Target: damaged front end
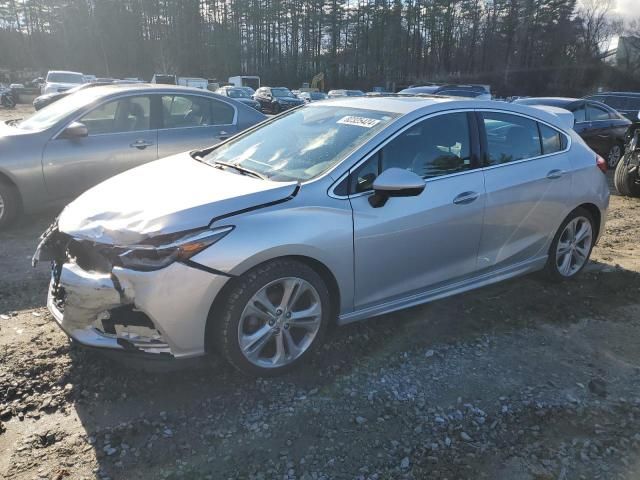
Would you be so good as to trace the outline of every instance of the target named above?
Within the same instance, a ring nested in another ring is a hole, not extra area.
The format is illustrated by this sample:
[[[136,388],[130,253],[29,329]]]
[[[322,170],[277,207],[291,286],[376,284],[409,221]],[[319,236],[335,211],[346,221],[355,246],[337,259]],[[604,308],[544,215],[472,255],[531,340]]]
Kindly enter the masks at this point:
[[[126,287],[114,271],[114,267],[121,264],[120,255],[127,253],[127,248],[97,244],[84,240],[80,240],[59,231],[55,222],[42,236],[32,262],[34,266],[40,261],[51,261],[52,270],[47,305],[57,322],[71,338],[86,346],[124,350],[143,353],[173,355],[162,333],[147,314],[137,308],[132,289]]]

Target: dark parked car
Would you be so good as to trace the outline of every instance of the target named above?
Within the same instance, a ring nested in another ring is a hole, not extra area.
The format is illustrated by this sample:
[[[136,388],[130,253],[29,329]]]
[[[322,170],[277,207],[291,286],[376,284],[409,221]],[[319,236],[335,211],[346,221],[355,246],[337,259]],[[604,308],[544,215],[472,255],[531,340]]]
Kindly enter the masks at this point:
[[[624,152],[625,138],[632,122],[614,109],[600,102],[588,99],[584,99],[553,97],[535,97],[515,100],[513,103],[532,105],[547,105],[562,108],[572,112],[575,120],[574,129],[595,152],[603,156],[607,161],[609,168],[614,168],[622,157]]]
[[[640,128],[640,92],[603,92],[585,97],[586,99],[598,101],[605,104],[619,112],[632,122],[633,124],[628,133],[627,144],[630,140],[635,130]]]
[[[114,80],[110,80],[108,81],[97,81],[95,82],[82,84],[76,87],[72,88],[68,90],[41,95],[35,98],[33,102],[33,105],[36,111],[41,109],[71,94],[84,89],[114,83]]]
[[[285,110],[302,105],[306,102],[298,98],[286,87],[261,87],[256,92],[253,98],[260,103],[261,111],[267,113],[272,113],[277,114]]]
[[[240,87],[228,86],[217,89],[215,93],[226,96],[258,110],[261,110],[261,106],[259,102],[251,98],[251,94],[245,89]]]

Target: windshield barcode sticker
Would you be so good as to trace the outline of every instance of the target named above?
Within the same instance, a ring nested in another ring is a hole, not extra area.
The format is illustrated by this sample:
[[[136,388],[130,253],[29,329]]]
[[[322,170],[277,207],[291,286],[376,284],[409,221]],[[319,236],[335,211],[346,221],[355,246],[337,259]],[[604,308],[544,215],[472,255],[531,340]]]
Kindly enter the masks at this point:
[[[339,124],[353,125],[367,128],[371,128],[380,123],[380,120],[363,117],[355,116],[346,116],[336,122]]]

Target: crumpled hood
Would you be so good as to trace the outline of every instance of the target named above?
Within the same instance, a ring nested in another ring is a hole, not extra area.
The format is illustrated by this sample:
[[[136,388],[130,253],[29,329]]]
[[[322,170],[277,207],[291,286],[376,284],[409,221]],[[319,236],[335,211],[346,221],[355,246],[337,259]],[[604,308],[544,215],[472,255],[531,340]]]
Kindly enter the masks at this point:
[[[195,160],[186,152],[143,165],[113,177],[88,190],[67,206],[61,214],[58,221],[59,230],[74,237],[102,243],[123,246],[133,245],[155,236],[206,227],[214,218],[244,209],[256,207],[291,197],[297,189],[297,183],[273,182],[239,174],[229,170],[221,170]],[[234,220],[228,219],[224,224],[232,224]]]
[[[23,130],[7,124],[6,121],[0,121],[0,141],[4,137],[18,136],[23,135],[33,134],[34,131],[27,130]]]

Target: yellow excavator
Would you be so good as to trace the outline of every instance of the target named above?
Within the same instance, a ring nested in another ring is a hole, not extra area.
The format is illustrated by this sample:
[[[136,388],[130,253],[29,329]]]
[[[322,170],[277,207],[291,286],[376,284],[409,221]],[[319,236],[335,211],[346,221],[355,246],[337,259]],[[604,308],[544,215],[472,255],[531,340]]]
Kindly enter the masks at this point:
[[[310,84],[304,82],[300,90],[302,92],[313,92],[324,91],[324,81],[325,79],[324,72],[320,72],[313,77]]]

